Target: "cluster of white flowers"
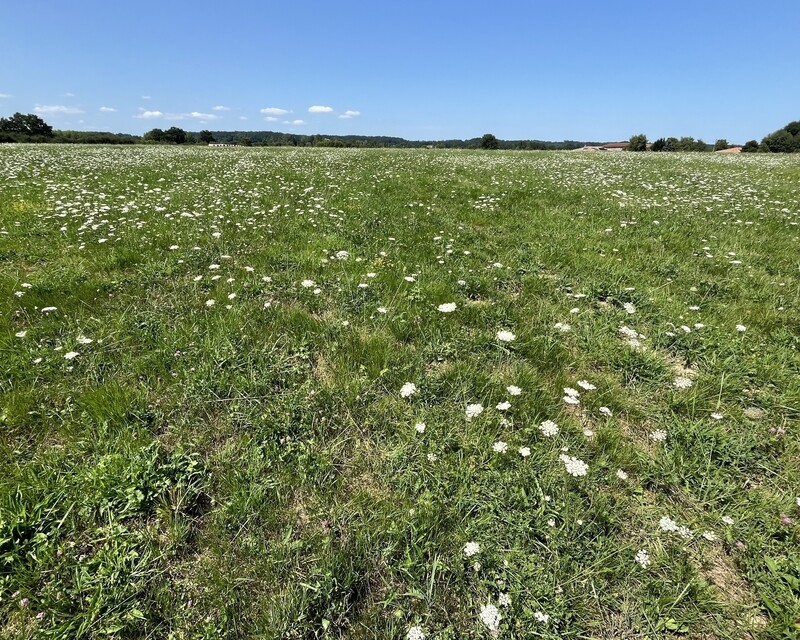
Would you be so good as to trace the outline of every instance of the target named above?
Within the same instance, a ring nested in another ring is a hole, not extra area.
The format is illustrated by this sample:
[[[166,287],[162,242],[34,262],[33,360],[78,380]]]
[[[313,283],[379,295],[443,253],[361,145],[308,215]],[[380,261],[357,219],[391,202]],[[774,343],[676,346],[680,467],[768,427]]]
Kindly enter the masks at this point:
[[[500,411],[504,411],[508,410],[511,406],[511,403],[507,401],[503,401],[505,402],[501,402],[496,405],[496,409]]]
[[[674,379],[673,384],[676,388],[681,389],[687,389],[693,386],[694,382],[690,378],[683,376],[679,376]]]
[[[640,549],[635,555],[634,558],[635,562],[639,564],[643,568],[647,568],[651,564],[651,560],[648,551],[644,549]]]
[[[581,404],[579,399],[580,393],[576,390],[567,386],[567,388],[564,388],[564,395],[563,400],[566,404],[575,405]]]
[[[456,303],[442,303],[437,308],[439,312],[446,313],[451,313],[455,311],[457,307]]]
[[[544,436],[549,437],[556,436],[559,432],[559,428],[557,424],[550,419],[544,421],[539,425],[539,429]]]
[[[411,382],[405,382],[401,388],[400,393],[401,397],[406,398],[417,393],[417,388],[415,384]]]
[[[650,439],[656,442],[664,442],[667,438],[667,433],[664,429],[660,429],[653,431],[650,435]]]
[[[567,472],[574,477],[578,477],[587,475],[588,469],[588,464],[583,461],[572,456],[569,456],[565,454],[561,454],[559,458],[564,464]]]
[[[505,330],[499,330],[496,335],[497,339],[504,342],[510,342],[516,339],[515,334],[509,331]]]
[[[687,526],[678,525],[674,520],[664,515],[659,521],[659,526],[663,531],[670,532],[676,532],[682,537],[687,539],[692,537],[692,532]]]
[[[631,315],[636,313],[636,308],[633,303],[627,302],[623,304],[623,308],[626,312],[627,313]]]
[[[531,453],[530,447],[524,446],[518,449],[519,454],[524,458],[529,457]]]
[[[535,620],[543,624],[547,624],[550,618],[550,616],[540,611],[536,611],[533,615]]]
[[[474,403],[472,404],[468,404],[465,411],[466,419],[469,420],[478,416],[482,413],[484,409],[482,405],[478,403]]]
[[[413,626],[408,629],[406,637],[407,640],[424,640],[425,636],[424,632],[421,626]]]
[[[498,608],[490,603],[481,607],[480,614],[480,619],[492,635],[496,635],[499,631],[499,627],[502,617]]]
[[[503,454],[507,452],[508,446],[507,442],[501,441],[496,441],[493,445],[493,450],[494,452]]]
[[[519,387],[513,385],[509,385],[511,386],[506,387],[507,392],[512,396],[517,396],[521,395],[522,391],[523,390]]]
[[[599,409],[599,413],[607,417],[612,417],[612,412],[609,408],[605,406],[601,406]]]
[[[475,555],[480,552],[480,547],[479,543],[472,541],[466,543],[463,549],[463,553],[465,557],[471,557]]]
[[[426,428],[426,424],[422,422],[419,422],[415,424],[415,430],[419,433],[421,434],[425,432]]]

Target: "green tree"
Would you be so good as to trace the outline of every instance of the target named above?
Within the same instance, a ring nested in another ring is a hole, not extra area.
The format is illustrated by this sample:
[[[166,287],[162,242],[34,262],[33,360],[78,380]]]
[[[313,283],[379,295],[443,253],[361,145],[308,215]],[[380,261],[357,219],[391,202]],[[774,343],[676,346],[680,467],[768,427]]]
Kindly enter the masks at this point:
[[[211,131],[207,130],[201,130],[199,133],[199,138],[200,142],[207,144],[215,141],[214,137]]]
[[[143,135],[143,141],[147,143],[161,143],[165,141],[165,133],[162,129],[158,128],[154,128]]]
[[[17,139],[32,138],[53,138],[53,128],[38,116],[33,114],[24,115],[19,112],[15,112],[10,118],[0,118],[0,132],[8,134]]]
[[[715,142],[713,150],[716,151],[724,150],[729,148],[730,146],[727,140],[725,139],[719,139]]]
[[[795,150],[795,140],[793,135],[785,129],[781,129],[768,135],[762,140],[762,144],[766,146],[769,151],[775,153],[789,153]]]
[[[800,136],[800,121],[792,121],[783,128],[795,137]]]
[[[744,144],[741,150],[744,153],[752,153],[757,152],[759,148],[759,143],[755,140],[750,140]]]
[[[485,133],[482,137],[480,141],[480,149],[495,150],[499,148],[499,141],[494,135],[490,133]]]
[[[631,151],[639,152],[647,150],[647,138],[645,134],[639,134],[631,136],[626,150]]]
[[[667,145],[666,141],[663,137],[654,141],[651,146],[652,151],[656,152],[667,151],[666,147]]]
[[[186,141],[186,133],[183,129],[173,126],[164,132],[164,140],[167,142],[177,144],[184,144]]]

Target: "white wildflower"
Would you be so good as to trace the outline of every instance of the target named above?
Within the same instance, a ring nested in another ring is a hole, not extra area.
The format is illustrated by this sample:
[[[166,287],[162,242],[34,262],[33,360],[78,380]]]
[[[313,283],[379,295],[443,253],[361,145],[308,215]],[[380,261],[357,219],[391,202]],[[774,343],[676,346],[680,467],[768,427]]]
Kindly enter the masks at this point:
[[[735,326],[737,332],[745,332],[747,329],[746,325],[738,324]]]
[[[472,557],[480,552],[480,547],[479,543],[473,541],[469,541],[471,542],[466,543],[463,549],[463,553],[465,557]]]
[[[588,469],[588,464],[581,460],[573,456],[570,456],[563,454],[558,457],[564,464],[567,472],[574,477],[578,477],[587,475]]]
[[[507,401],[497,403],[496,408],[497,410],[502,411],[508,410],[511,406],[511,403]]]
[[[511,604],[511,597],[506,593],[500,593],[498,597],[498,602],[501,607],[508,608]]]
[[[664,442],[667,437],[667,431],[660,429],[654,431],[650,434],[650,438],[655,442]]]
[[[518,387],[513,385],[509,385],[506,389],[509,394],[513,396],[517,396],[521,394],[522,392],[521,388]]]
[[[519,454],[524,458],[529,457],[531,453],[530,447],[524,446],[518,449]]]
[[[569,324],[561,322],[558,322],[553,326],[561,332],[565,333],[570,331],[571,330],[571,326]]]
[[[659,527],[664,531],[670,532],[678,531],[678,526],[676,522],[667,516],[663,516],[659,521]]]
[[[577,381],[577,386],[581,387],[583,389],[588,391],[597,389],[596,388],[596,386],[589,382],[585,380],[581,380]]]
[[[15,337],[22,338],[23,338],[26,336],[27,332],[27,330],[23,330],[15,333]]]
[[[496,441],[493,445],[493,450],[494,452],[503,454],[507,452],[508,446],[507,442],[501,441]]]
[[[478,403],[468,404],[465,411],[466,419],[470,420],[475,417],[476,417],[482,413],[484,409],[482,405]]]
[[[693,382],[690,378],[683,376],[679,376],[674,379],[673,384],[676,388],[681,389],[687,389],[693,386]]]
[[[543,624],[547,624],[550,618],[550,616],[540,611],[536,611],[533,615],[535,620]]]
[[[516,337],[514,333],[504,330],[499,330],[496,335],[497,339],[504,342],[509,342],[514,341]]]
[[[624,481],[628,479],[629,476],[628,473],[621,469],[618,469],[615,474],[617,478]]]
[[[424,632],[421,626],[412,626],[407,630],[406,640],[424,640],[425,636]]]
[[[496,635],[499,631],[499,627],[502,617],[497,607],[492,604],[486,604],[481,607],[480,616],[480,620],[487,628],[492,635]]]
[[[551,437],[557,435],[559,432],[559,428],[557,424],[549,419],[542,422],[539,426],[539,430],[547,437]]]
[[[636,308],[632,303],[628,302],[623,304],[623,309],[627,312],[625,313],[631,314],[631,315],[636,313]]]
[[[714,542],[717,541],[718,537],[714,532],[710,531],[706,530],[708,531],[705,531],[701,534],[703,538],[710,542]]]
[[[601,406],[598,411],[603,415],[607,417],[612,417],[613,414],[609,408],[605,406]]]
[[[64,358],[68,360],[72,360],[80,354],[77,352],[71,351],[65,354],[64,353]]]
[[[208,307],[214,306],[216,303],[217,302],[213,299],[208,299],[207,301],[206,299],[205,305]]]
[[[401,388],[400,393],[401,397],[406,398],[417,393],[417,388],[415,384],[411,382],[405,382]]]
[[[644,549],[641,549],[635,554],[634,559],[642,568],[647,568],[651,563],[650,557],[648,551]]]
[[[439,312],[446,313],[451,313],[455,311],[457,307],[456,303],[446,303],[440,304],[437,308]]]
[[[729,526],[734,524],[734,519],[729,516],[726,515],[721,518],[721,520],[724,524],[729,525]],[[800,506],[800,498],[798,498],[798,506]]]
[[[306,279],[301,282],[301,286],[305,288],[310,288],[316,285],[314,281],[309,279]]]
[[[422,422],[419,422],[415,424],[415,429],[418,433],[422,434],[425,432],[426,428],[426,424]]]

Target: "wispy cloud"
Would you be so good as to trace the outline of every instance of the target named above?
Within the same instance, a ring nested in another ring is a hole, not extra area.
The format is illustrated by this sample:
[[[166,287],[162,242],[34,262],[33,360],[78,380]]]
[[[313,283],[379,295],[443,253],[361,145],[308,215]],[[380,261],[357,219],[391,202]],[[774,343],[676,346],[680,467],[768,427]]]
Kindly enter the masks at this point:
[[[283,124],[296,125],[302,125],[306,123],[304,121],[300,119],[295,119],[297,120],[288,121],[284,121]]]
[[[9,98],[14,97],[10,94],[0,93],[0,99]]]
[[[85,112],[77,107],[73,107],[62,105],[44,105],[36,104],[34,110],[35,113],[52,115],[58,114],[67,115],[81,114]]]
[[[164,117],[164,114],[162,112],[155,110],[156,111],[141,110],[139,114],[133,116],[134,118],[147,119],[155,119]]]
[[[339,115],[339,118],[346,119],[357,117],[361,115],[360,111],[348,110],[345,111],[345,112]]]
[[[99,109],[100,112],[109,113],[115,112],[117,111],[115,108],[111,107],[101,106]]]
[[[311,113],[329,113],[334,111],[333,107],[316,105],[309,107],[308,112]]]
[[[187,114],[180,114],[186,117],[194,119],[206,121],[209,120],[217,120],[220,116],[214,114],[210,114],[199,112],[194,111]]]
[[[231,111],[232,109],[233,108],[226,106],[222,105],[219,105],[212,107],[212,111]]]
[[[75,97],[75,94],[70,92],[67,92],[62,95],[65,97]]]
[[[178,121],[188,119],[192,119],[204,122],[219,119],[220,116],[209,113],[204,113],[195,111],[183,113],[165,113],[158,110],[147,110],[139,108],[140,113],[132,117],[140,119],[162,119],[170,121]]]
[[[283,108],[270,107],[260,109],[260,113],[272,116],[281,116],[287,114],[291,112]]]
[[[248,119],[247,116],[242,116],[244,115],[240,116],[239,115],[239,119],[243,121]]]
[[[265,121],[270,122],[275,122],[279,120],[279,118],[272,116],[268,116],[264,118]]]
[[[143,100],[150,100],[151,98],[151,96],[147,95],[143,95],[139,97]]]

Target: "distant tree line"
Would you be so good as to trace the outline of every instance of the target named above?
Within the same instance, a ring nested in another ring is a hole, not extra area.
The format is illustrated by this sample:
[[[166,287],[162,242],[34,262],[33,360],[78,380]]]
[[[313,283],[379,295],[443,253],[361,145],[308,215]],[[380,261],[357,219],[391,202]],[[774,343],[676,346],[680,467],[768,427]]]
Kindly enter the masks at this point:
[[[718,139],[713,146],[706,143],[701,139],[696,140],[692,137],[675,138],[677,137],[659,138],[649,145],[645,134],[636,134],[629,139],[627,150],[632,151],[644,151],[665,152],[680,151],[687,152],[721,151],[732,147],[726,139]],[[769,134],[763,138],[760,144],[755,140],[750,140],[743,145],[741,151],[749,152],[784,153],[800,152],[800,121],[793,121],[781,129]]]
[[[174,126],[166,130],[155,128],[140,136],[130,134],[84,131],[56,131],[37,115],[17,113],[0,119],[0,142],[38,142],[76,144],[166,144],[178,145],[207,144],[214,142],[244,146],[342,147],[359,148],[407,148],[541,150],[570,150],[588,146],[603,146],[602,142],[522,140],[501,140],[489,132],[480,138],[440,140],[407,140],[401,137],[346,135],[309,135],[268,131],[209,131],[189,132]],[[635,152],[651,151],[658,152],[682,151],[699,152],[724,150],[732,146],[724,139],[719,139],[712,145],[689,136],[660,138],[649,144],[645,134],[636,134],[629,139],[626,149]],[[748,141],[742,148],[742,152],[762,152],[783,153],[800,152],[800,121],[795,121],[764,137],[760,144],[755,140]]]

